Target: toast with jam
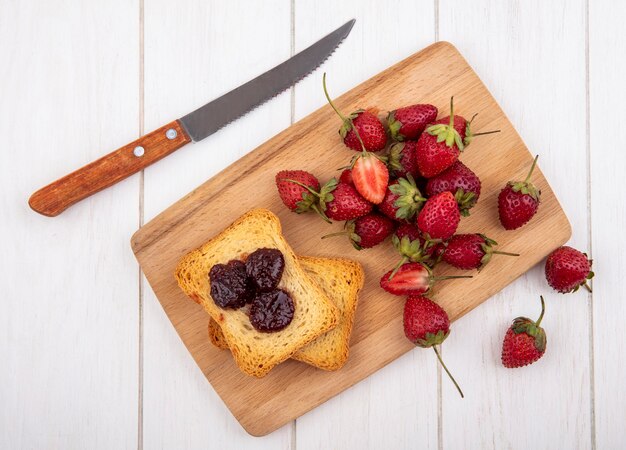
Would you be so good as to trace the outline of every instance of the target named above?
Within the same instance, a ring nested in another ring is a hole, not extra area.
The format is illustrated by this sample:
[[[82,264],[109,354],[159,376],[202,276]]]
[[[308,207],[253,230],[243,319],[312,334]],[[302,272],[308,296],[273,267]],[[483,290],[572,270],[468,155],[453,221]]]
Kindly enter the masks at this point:
[[[178,264],[175,271],[176,280],[187,296],[201,305],[222,330],[224,340],[230,349],[237,365],[246,374],[262,378],[276,365],[291,357],[300,349],[336,326],[340,318],[339,310],[317,284],[309,277],[301,266],[291,248],[282,236],[280,221],[271,211],[264,209],[254,209],[243,215],[218,235],[183,257]]]
[[[358,262],[341,258],[298,257],[298,261],[305,272],[325,293],[338,308],[340,312],[340,317],[336,327],[320,336],[312,342],[295,352],[292,358],[304,362],[321,369],[332,371],[341,368],[347,360],[349,353],[349,343],[360,290],[362,289],[364,281],[364,273],[362,267]],[[223,349],[229,349],[220,327],[215,320],[210,319],[208,329],[209,337],[214,346]]]

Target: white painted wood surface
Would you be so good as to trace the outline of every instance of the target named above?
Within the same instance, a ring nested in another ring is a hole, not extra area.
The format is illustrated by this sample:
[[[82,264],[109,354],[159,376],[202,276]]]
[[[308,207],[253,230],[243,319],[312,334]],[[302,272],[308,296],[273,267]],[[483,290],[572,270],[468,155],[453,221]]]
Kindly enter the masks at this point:
[[[626,268],[626,241],[620,237],[626,224],[621,188],[626,161],[622,147],[626,65],[620,55],[626,45],[625,6],[614,0],[533,1],[461,0],[362,2],[284,0],[245,2],[137,0],[100,2],[0,0],[0,170],[3,249],[0,253],[4,307],[0,323],[0,448],[217,448],[297,449],[434,448],[621,448],[625,447],[626,396],[623,323],[626,318],[620,279]],[[594,254],[594,294],[557,295],[546,284],[539,266],[455,324],[443,351],[467,396],[460,400],[446,378],[442,379],[431,351],[415,350],[351,389],[265,438],[251,438],[240,428],[190,358],[138,270],[127,241],[139,225],[251,149],[322,104],[321,73],[327,70],[332,94],[336,95],[437,39],[453,41],[489,87],[531,149],[541,154],[540,163],[573,224],[572,245]],[[32,214],[25,203],[30,193],[43,184],[234,87],[296,52],[353,16],[358,21],[350,37],[323,67],[303,82],[218,133],[52,219]],[[538,364],[519,370],[504,370],[499,361],[501,340],[508,323],[518,315],[537,316],[539,293],[547,295],[548,352]]]

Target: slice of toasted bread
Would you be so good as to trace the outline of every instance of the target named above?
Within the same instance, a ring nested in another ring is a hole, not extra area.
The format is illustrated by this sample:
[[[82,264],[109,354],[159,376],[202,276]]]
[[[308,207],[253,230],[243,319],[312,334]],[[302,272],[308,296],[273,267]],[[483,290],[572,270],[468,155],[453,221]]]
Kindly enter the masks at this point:
[[[339,311],[323,292],[306,274],[296,259],[295,255],[283,237],[279,220],[271,211],[264,209],[254,209],[245,214],[218,235],[182,258],[174,273],[179,285],[188,296],[200,303],[209,314],[220,326],[237,365],[244,373],[259,377],[266,375],[273,367],[293,355],[296,351],[336,325],[339,318]],[[213,265],[235,259],[243,259],[258,248],[276,248],[282,252],[285,262],[285,268],[278,287],[289,292],[294,302],[295,310],[292,322],[280,332],[262,333],[253,328],[244,308],[236,310],[219,308],[210,296],[209,270]]]
[[[349,354],[349,343],[359,294],[364,282],[364,273],[361,265],[355,261],[339,258],[326,258],[298,257],[299,262],[307,274],[319,285],[338,308],[341,314],[338,325],[296,352],[292,358],[326,370],[337,370],[345,364]],[[217,347],[223,349],[229,348],[219,326],[214,320],[210,319],[208,328],[210,341]]]

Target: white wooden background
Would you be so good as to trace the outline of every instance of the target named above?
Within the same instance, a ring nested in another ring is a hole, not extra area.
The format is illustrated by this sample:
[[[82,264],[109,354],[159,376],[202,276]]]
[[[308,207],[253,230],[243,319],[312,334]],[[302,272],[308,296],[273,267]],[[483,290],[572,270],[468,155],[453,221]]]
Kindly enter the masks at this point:
[[[626,71],[626,3],[619,0],[522,0],[336,1],[277,0],[260,2],[203,0],[0,0],[0,274],[2,310],[0,314],[0,448],[5,449],[142,449],[301,449],[460,448],[617,449],[626,447],[626,377],[623,288],[626,216],[624,204]],[[128,239],[140,225],[242,155],[324,103],[320,87],[321,73],[327,70],[335,96],[438,39],[454,42],[485,82],[533,151],[541,153],[541,166],[563,204],[574,228],[571,244],[590,253],[595,259],[594,293],[561,296],[548,289],[539,266],[455,324],[442,351],[468,396],[462,401],[438,367],[433,354],[418,349],[301,418],[266,437],[251,438],[238,425],[192,361],[138,269]],[[225,92],[283,60],[354,16],[358,20],[349,38],[323,67],[301,83],[218,133],[50,220],[29,211],[26,200],[36,188]],[[510,321],[518,315],[537,316],[539,293],[548,297],[545,325],[549,342],[546,357],[528,369],[506,370],[499,363],[500,341]]]

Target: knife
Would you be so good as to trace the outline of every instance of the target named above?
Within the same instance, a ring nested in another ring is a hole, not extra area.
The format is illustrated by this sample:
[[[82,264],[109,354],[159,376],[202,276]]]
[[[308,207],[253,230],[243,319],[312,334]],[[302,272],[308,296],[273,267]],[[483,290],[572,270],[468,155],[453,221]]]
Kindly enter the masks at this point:
[[[304,50],[279,65],[192,112],[157,129],[48,185],[35,192],[29,199],[29,205],[35,211],[46,216],[56,216],[72,205],[142,170],[190,142],[198,142],[290,87],[309,74],[325,61],[349,34],[355,22],[354,18]]]

